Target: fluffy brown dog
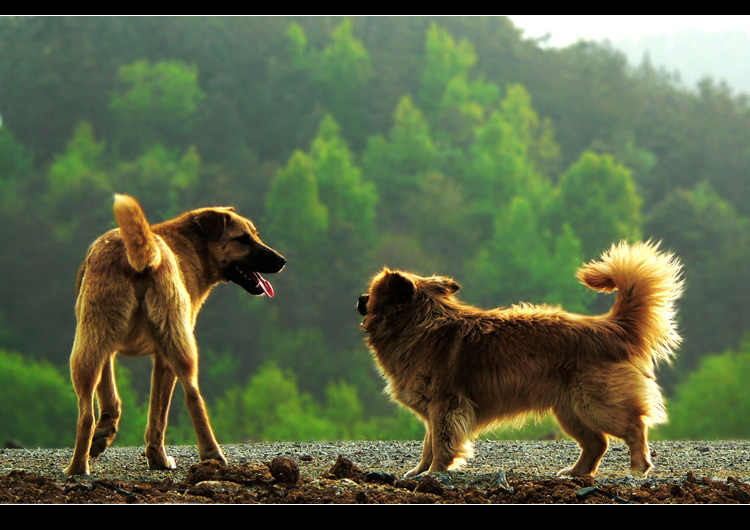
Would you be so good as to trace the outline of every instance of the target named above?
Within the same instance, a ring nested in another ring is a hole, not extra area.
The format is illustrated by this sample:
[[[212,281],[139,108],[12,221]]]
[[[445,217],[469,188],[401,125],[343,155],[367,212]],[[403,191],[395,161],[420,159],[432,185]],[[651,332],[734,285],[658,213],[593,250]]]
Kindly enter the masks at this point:
[[[565,431],[579,443],[582,453],[574,466],[559,472],[569,476],[594,475],[608,447],[608,435],[624,439],[630,450],[632,475],[643,478],[652,467],[647,444],[647,427],[666,421],[664,403],[654,376],[655,363],[669,360],[680,340],[674,324],[674,302],[682,291],[681,268],[674,256],[660,252],[656,244],[643,243],[630,246],[621,242],[602,256],[601,260],[581,267],[577,276],[587,287],[604,292],[619,290],[613,307],[605,316],[581,316],[548,306],[519,305],[506,309],[483,310],[462,303],[454,297],[460,286],[449,278],[419,276],[386,268],[374,278],[368,293],[360,297],[357,309],[365,317],[362,325],[393,399],[413,410],[425,424],[426,432],[421,461],[407,476],[446,470],[472,454],[471,438],[503,420],[551,410]]]
[[[233,281],[252,294],[273,296],[272,286],[259,274],[279,272],[287,262],[281,255],[261,242],[255,226],[230,208],[205,208],[187,212],[174,219],[150,226],[139,204],[131,196],[115,195],[114,212],[119,228],[105,233],[91,245],[77,278],[76,333],[71,359],[71,374],[78,400],[79,414],[75,451],[66,473],[72,475],[89,474],[89,456],[96,458],[111,444],[116,434],[122,408],[115,384],[113,363],[115,353],[136,356],[151,354],[154,363],[148,425],[145,437],[148,464],[150,469],[170,469],[175,467],[174,459],[165,453],[164,439],[170,402],[177,378],[184,387],[187,405],[196,433],[200,458],[227,462],[213,434],[198,386],[198,351],[193,332],[198,312],[213,286],[220,282]],[[94,427],[94,391],[98,398],[100,417]]]

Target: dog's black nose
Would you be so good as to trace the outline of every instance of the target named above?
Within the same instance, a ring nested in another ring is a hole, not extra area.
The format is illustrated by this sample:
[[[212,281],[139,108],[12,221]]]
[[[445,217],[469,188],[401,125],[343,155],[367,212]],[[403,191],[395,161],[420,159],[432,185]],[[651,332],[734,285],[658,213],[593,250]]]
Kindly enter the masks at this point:
[[[366,295],[361,295],[358,300],[357,307],[357,308],[359,312],[362,316],[366,316],[367,314],[367,306],[369,299],[369,295],[364,294]]]
[[[286,258],[282,257],[284,256],[279,255],[279,267],[278,272],[281,272],[285,266],[287,262]]]

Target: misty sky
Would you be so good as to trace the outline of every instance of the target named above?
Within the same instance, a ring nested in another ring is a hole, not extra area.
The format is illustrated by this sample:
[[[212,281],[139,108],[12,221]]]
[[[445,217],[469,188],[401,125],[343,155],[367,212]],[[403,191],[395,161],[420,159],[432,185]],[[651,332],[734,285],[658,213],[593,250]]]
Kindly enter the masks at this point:
[[[613,41],[659,34],[671,34],[681,30],[692,29],[718,33],[728,29],[738,30],[750,33],[750,15],[506,15],[511,18],[516,26],[523,30],[526,37],[541,37],[548,33],[552,36],[549,43],[554,46],[566,46],[580,39],[595,40],[609,39]]]

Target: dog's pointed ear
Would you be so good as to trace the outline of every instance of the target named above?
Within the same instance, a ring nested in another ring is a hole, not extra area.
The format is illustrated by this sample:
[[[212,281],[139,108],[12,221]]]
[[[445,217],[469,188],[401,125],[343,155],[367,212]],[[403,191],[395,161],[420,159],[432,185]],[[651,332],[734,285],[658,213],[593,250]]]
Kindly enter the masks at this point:
[[[461,287],[458,283],[453,280],[448,280],[445,282],[445,286],[449,293],[450,294],[454,294],[459,291]]]
[[[411,279],[398,271],[393,271],[386,269],[384,272],[386,280],[386,285],[390,293],[394,294],[399,298],[405,300],[411,298],[415,290],[415,286]]]
[[[215,242],[220,240],[224,233],[226,226],[228,214],[214,210],[206,210],[196,215],[194,221],[200,229],[210,240]]]

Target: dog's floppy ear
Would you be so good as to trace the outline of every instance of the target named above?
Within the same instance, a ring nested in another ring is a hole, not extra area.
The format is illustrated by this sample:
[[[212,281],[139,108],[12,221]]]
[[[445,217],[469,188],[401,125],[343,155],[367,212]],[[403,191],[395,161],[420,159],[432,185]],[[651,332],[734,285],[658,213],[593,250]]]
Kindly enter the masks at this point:
[[[228,214],[214,210],[207,210],[196,215],[194,221],[199,228],[204,232],[209,239],[214,242],[219,241],[224,233],[226,226]]]

